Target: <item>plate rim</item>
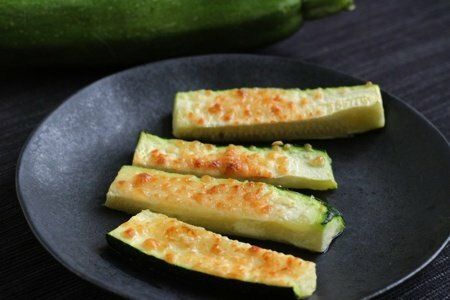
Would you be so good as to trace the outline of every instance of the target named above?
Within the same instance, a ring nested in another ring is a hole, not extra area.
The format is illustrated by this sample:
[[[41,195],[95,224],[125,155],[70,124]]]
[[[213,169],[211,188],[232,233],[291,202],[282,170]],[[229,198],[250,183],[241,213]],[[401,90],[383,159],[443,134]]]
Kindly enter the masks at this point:
[[[185,56],[154,61],[144,64],[131,67],[108,75],[100,78],[84,86],[63,100],[49,113],[42,119],[30,133],[22,146],[16,163],[15,182],[16,195],[22,211],[28,225],[34,236],[50,255],[65,268],[76,275],[83,280],[87,281],[111,293],[127,298],[133,298],[127,294],[122,292],[120,288],[106,284],[101,280],[90,274],[80,271],[62,258],[57,251],[52,248],[47,242],[44,237],[34,225],[25,200],[22,195],[20,179],[22,168],[22,158],[30,143],[34,136],[49,119],[71,101],[74,97],[95,85],[99,82],[126,73],[160,64],[168,64],[190,59],[201,61],[209,58],[220,59],[232,58],[237,59],[243,58],[254,59],[289,61],[293,63],[298,63],[325,71],[330,71],[344,77],[363,82],[367,81],[355,76],[346,74],[331,67],[327,67],[312,63],[296,58],[279,56],[243,53],[217,53],[203,55]],[[370,294],[363,297],[362,299],[372,299],[383,294],[414,276],[423,269],[437,257],[450,241],[450,233],[430,256],[418,266],[407,274],[397,279],[390,284]],[[411,111],[435,131],[450,149],[450,143],[438,128],[420,112],[415,108],[400,98],[381,88],[381,92],[392,98]]]

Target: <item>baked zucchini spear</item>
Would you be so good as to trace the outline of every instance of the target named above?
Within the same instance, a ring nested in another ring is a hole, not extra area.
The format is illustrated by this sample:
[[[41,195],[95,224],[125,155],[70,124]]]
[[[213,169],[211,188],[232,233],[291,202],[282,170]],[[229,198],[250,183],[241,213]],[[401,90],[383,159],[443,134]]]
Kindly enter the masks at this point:
[[[173,133],[177,138],[210,140],[211,141],[264,141],[306,139],[321,139],[341,137],[363,132],[384,126],[384,114],[379,86],[369,83],[365,85],[346,87],[309,89],[245,88],[218,91],[204,90],[177,93],[175,101],[173,119]]]
[[[123,166],[109,189],[105,205],[110,208],[134,214],[146,209],[165,214],[191,224],[204,227],[215,232],[283,242],[314,251],[321,252],[325,251],[334,237],[340,234],[344,228],[344,222],[342,217],[335,209],[312,197],[291,191],[279,189],[274,186],[259,182],[240,181],[232,179],[218,179],[206,175],[200,178],[192,175],[175,174],[152,169],[148,169],[132,166]]]
[[[134,154],[133,165],[157,169],[170,172],[199,175],[209,175],[215,177],[229,177],[241,180],[245,179],[264,182],[285,187],[301,189],[305,188],[319,190],[333,189],[338,186],[334,179],[330,159],[326,152],[313,149],[310,145],[303,147],[294,146],[275,142],[271,148],[247,147],[231,145],[221,147],[196,141],[190,142],[177,139],[165,139],[142,131]]]
[[[157,214],[144,210],[106,235],[108,243],[116,250],[125,254],[129,258],[135,258],[141,261],[147,260],[153,262],[161,260],[171,265],[221,278],[254,284],[272,286],[292,289],[297,297],[301,298],[310,296],[316,288],[316,279],[315,264],[296,257],[265,249],[231,239],[195,226],[190,225],[173,218],[161,214]]]

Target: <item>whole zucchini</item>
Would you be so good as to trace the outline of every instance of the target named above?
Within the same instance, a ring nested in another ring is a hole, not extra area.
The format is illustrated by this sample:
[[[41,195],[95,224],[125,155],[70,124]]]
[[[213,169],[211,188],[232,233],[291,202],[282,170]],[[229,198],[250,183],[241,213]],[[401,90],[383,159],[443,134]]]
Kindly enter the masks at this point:
[[[324,17],[328,15],[333,14],[342,10],[350,10],[354,9],[354,5],[353,0],[302,0],[302,13],[305,18],[310,19],[319,18]]]
[[[171,1],[121,0],[19,0],[1,0],[0,5],[0,65],[15,65],[19,64],[38,65],[60,64],[69,65],[119,65],[142,62],[152,59],[191,53],[202,53],[216,51],[225,52],[251,48],[270,43],[288,36],[297,30],[301,23],[301,0],[175,0]]]

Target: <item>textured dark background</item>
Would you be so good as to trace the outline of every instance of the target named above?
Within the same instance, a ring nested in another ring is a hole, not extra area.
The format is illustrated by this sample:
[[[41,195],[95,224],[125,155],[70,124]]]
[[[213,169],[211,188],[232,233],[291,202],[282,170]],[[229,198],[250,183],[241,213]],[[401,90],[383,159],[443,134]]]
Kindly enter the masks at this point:
[[[343,13],[321,20],[306,23],[298,33],[288,39],[266,48],[254,51],[256,53],[298,58],[378,83],[386,90],[401,98],[422,113],[449,139],[450,135],[450,1],[406,0],[356,0],[357,8],[354,12]],[[67,97],[82,87],[117,70],[79,70],[75,71],[51,70],[5,70],[0,68],[0,245],[0,298],[36,298],[113,297],[107,293],[69,272],[51,257],[33,236],[23,216],[15,194],[15,168],[20,149],[33,128],[53,109]],[[448,258],[450,247],[448,245],[431,264],[414,276],[380,297],[384,299],[398,298],[407,299],[450,299],[450,262]]]

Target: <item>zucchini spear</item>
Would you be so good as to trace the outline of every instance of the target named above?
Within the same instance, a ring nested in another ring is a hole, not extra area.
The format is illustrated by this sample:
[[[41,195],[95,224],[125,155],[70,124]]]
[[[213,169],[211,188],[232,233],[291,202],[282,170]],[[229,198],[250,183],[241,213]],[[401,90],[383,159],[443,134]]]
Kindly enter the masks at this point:
[[[315,264],[293,256],[261,248],[237,241],[206,230],[200,227],[193,226],[161,214],[156,214],[146,210],[133,217],[128,221],[107,234],[107,241],[114,249],[125,254],[129,258],[133,258],[142,262],[149,261],[155,263],[162,260],[167,264],[229,280],[238,281],[247,285],[258,286],[264,285],[293,290],[296,296],[302,298],[310,296],[314,292],[316,285],[316,279]]]
[[[315,150],[309,145],[302,147],[274,143],[271,148],[247,147],[231,145],[223,147],[203,143],[196,141],[191,142],[175,139],[164,139],[148,133],[142,132],[134,154],[133,165],[157,169],[170,172],[186,174],[203,175],[209,175],[215,177],[229,177],[242,180],[246,179],[264,182],[285,187],[302,189],[307,188],[317,190],[333,189],[338,186],[334,179],[330,159],[326,152]]]
[[[203,90],[177,93],[174,106],[173,129],[174,136],[186,139],[201,139],[215,141],[262,141],[308,139],[321,139],[341,137],[363,132],[384,126],[384,115],[380,90],[377,85],[369,83],[361,86],[311,89],[307,90],[267,88],[246,88],[217,91]]]
[[[333,208],[318,200],[313,197],[290,191],[279,189],[274,186],[259,182],[239,181],[232,179],[219,179],[208,176],[199,178],[195,176],[170,173],[152,169],[147,169],[131,166],[123,166],[109,189],[105,205],[110,208],[134,214],[144,209],[148,209],[174,217],[191,224],[204,227],[215,232],[283,242],[314,251],[321,252],[325,251],[334,237],[340,234],[344,228],[344,222],[342,216]]]

